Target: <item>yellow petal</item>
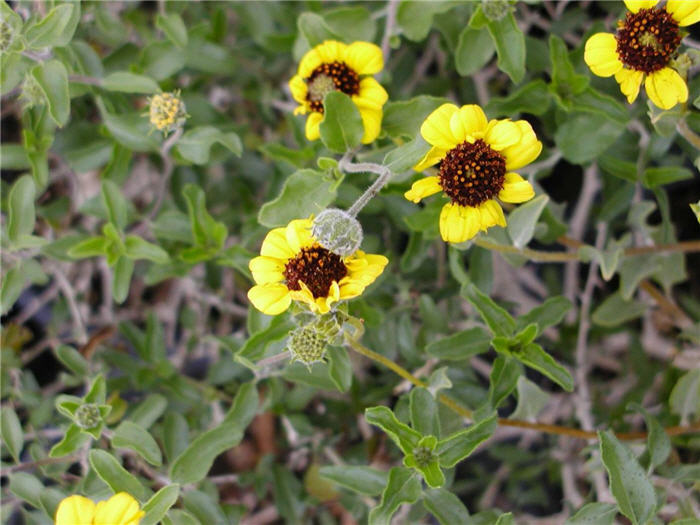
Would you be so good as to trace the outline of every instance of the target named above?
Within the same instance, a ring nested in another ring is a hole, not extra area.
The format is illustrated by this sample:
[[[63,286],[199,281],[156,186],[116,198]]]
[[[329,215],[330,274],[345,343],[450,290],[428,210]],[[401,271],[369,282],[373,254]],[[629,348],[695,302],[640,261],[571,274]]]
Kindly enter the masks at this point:
[[[345,63],[352,69],[360,75],[370,75],[375,74],[383,69],[383,57],[381,49],[376,45],[372,43],[359,41],[353,43],[346,47],[345,52]]]
[[[422,171],[431,166],[437,163],[445,157],[447,150],[435,147],[432,147],[426,154],[420,162],[412,168],[416,171]]]
[[[618,71],[615,75],[615,80],[619,83],[621,91],[627,98],[628,103],[633,103],[637,98],[643,79],[643,72],[624,68]]]
[[[309,77],[313,71],[323,63],[323,61],[316,48],[313,48],[307,52],[301,60],[299,64],[298,70],[298,74],[303,80]]]
[[[388,99],[388,95],[384,88],[372,77],[365,77],[360,82],[358,94],[352,96],[353,102],[360,108],[368,108],[377,110],[381,110]]]
[[[450,118],[450,130],[455,139],[460,143],[464,141],[473,142],[478,138],[482,138],[488,123],[486,116],[481,108],[477,105],[464,105]]]
[[[519,141],[511,146],[504,149],[499,152],[506,157],[506,169],[511,170],[518,169],[528,164],[534,160],[540,155],[542,148],[542,144],[537,138],[532,127],[527,121],[519,120],[514,123],[519,127],[521,133],[521,137]]]
[[[491,120],[488,125],[484,137],[485,141],[493,150],[500,151],[519,142],[522,136],[521,130],[518,124],[509,120]]]
[[[145,512],[141,511],[137,500],[125,492],[120,492],[106,501],[102,501],[98,503],[95,510],[94,525],[137,525]]]
[[[345,300],[360,296],[366,287],[357,282],[353,281],[348,281],[342,282],[339,285],[339,290],[341,299]]]
[[[62,500],[58,507],[55,518],[55,525],[92,525],[95,509],[95,505],[93,501],[85,497],[77,495],[73,495]]]
[[[300,103],[305,104],[308,90],[306,83],[300,75],[295,75],[289,82],[289,86],[292,96],[296,101]]]
[[[619,59],[616,51],[617,43],[615,36],[609,33],[596,33],[587,40],[585,47],[584,60],[594,74],[603,77],[608,77],[613,75],[623,68],[623,64]]]
[[[285,230],[285,234],[287,242],[291,250],[296,254],[303,248],[313,245],[314,241],[311,234],[312,220],[310,219],[296,219],[289,223]],[[299,211],[303,214],[303,209]]]
[[[317,140],[320,136],[320,130],[319,126],[323,118],[323,114],[316,112],[311,112],[307,118],[305,130],[307,139],[310,140]]]
[[[451,149],[460,142],[452,134],[450,128],[450,122],[452,115],[459,110],[456,105],[447,103],[442,105],[431,113],[426,119],[421,127],[421,134],[428,143],[439,148],[447,150]]]
[[[505,227],[506,223],[505,217],[502,209],[499,203],[494,200],[488,200],[480,205],[478,209],[480,217],[480,229],[485,231],[490,227],[498,225],[498,226]]]
[[[415,203],[417,203],[424,198],[434,194],[442,190],[439,181],[439,177],[435,176],[421,178],[412,184],[411,189],[404,194],[405,198]]]
[[[291,302],[290,292],[284,284],[278,283],[270,283],[266,284],[253,286],[248,292],[247,296],[253,306],[260,311],[268,315],[277,315],[285,311],[290,306]]]
[[[503,187],[497,196],[501,201],[511,203],[520,203],[531,199],[534,195],[534,190],[531,184],[516,173],[510,172],[505,174],[505,182]]]
[[[341,281],[341,285],[347,282],[353,282],[364,287],[369,285],[381,274],[388,263],[388,259],[382,255],[368,254],[358,250],[352,259],[346,260],[346,265],[348,268],[349,274]]]
[[[307,113],[308,109],[306,105],[300,105],[296,107],[293,112],[294,115],[305,114]]]
[[[456,243],[467,241],[476,235],[480,228],[480,214],[477,208],[469,207],[464,207],[451,203],[447,203],[443,208],[440,215],[439,227],[442,238],[447,242]]]
[[[280,259],[263,256],[259,256],[252,259],[249,264],[249,269],[250,269],[256,284],[263,284],[279,282],[284,280],[283,272],[285,267],[284,263]]]
[[[666,5],[667,11],[671,13],[673,18],[681,26],[686,26],[694,24],[700,21],[700,0],[669,0]]]
[[[633,13],[637,13],[642,8],[648,9],[654,7],[659,0],[624,0],[625,6],[626,4],[627,9]]]
[[[341,42],[333,40],[327,40],[314,48],[320,57],[323,63],[331,63],[337,61],[344,61],[345,57],[345,52],[347,45]]]
[[[363,123],[364,133],[361,142],[364,144],[368,144],[374,141],[378,136],[381,130],[381,125],[383,114],[382,110],[377,110],[364,108],[360,108],[360,115]]]
[[[295,256],[295,252],[290,248],[285,235],[286,228],[274,228],[276,229],[270,230],[263,241],[260,252],[263,256],[286,260]]]
[[[688,98],[688,89],[686,83],[678,73],[674,70],[667,67],[646,76],[645,83],[645,87],[647,94],[654,104],[660,108],[665,110],[670,109],[678,103],[686,102]]]

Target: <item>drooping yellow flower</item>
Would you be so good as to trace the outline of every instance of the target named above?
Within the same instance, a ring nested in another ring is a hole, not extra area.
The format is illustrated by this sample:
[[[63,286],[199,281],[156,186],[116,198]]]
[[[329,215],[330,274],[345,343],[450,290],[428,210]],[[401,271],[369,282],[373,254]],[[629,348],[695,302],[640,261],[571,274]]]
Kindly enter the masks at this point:
[[[512,171],[527,165],[539,156],[543,146],[527,121],[494,120],[488,121],[482,109],[476,105],[466,105],[459,108],[453,104],[443,104],[427,117],[421,128],[421,135],[433,147],[413,169],[419,172],[439,162],[438,174],[418,180],[405,195],[407,199],[417,203],[424,198],[441,191],[451,200],[442,209],[439,222],[441,236],[446,242],[457,243],[469,240],[479,232],[495,225],[506,226],[506,221],[501,206],[494,198],[510,203],[525,202],[534,196],[533,187],[518,174]]]
[[[288,82],[293,97],[300,105],[295,109],[295,114],[309,114],[306,123],[306,135],[309,140],[317,140],[320,136],[319,126],[323,118],[323,101],[326,94],[334,90],[340,91],[351,97],[360,112],[364,128],[362,143],[367,144],[375,140],[380,131],[384,105],[388,98],[387,91],[371,76],[383,70],[383,56],[380,48],[374,44],[360,41],[347,45],[341,42],[328,40],[308,51],[299,63],[297,74]]]
[[[104,501],[100,501],[96,504],[91,500],[83,496],[75,495],[66,498],[61,501],[56,512],[55,525],[138,525],[145,513],[140,508],[138,501],[125,492],[121,492]]]
[[[669,0],[665,6],[657,6],[657,0],[624,0],[629,12],[624,21],[619,21],[617,33],[595,33],[586,42],[584,58],[593,74],[603,77],[614,76],[629,103],[636,101],[643,81],[648,96],[655,105],[663,109],[669,109],[680,103],[686,102],[688,97],[687,84],[681,75],[669,65],[680,45],[682,37],[679,28],[700,22],[700,0]]]
[[[262,243],[261,255],[252,259],[249,266],[256,284],[248,291],[248,297],[255,308],[268,315],[276,315],[285,311],[293,300],[307,304],[312,311],[323,314],[329,312],[334,303],[359,296],[382,272],[388,261],[386,256],[367,254],[359,250],[346,257],[342,257],[322,247],[311,235],[312,219],[292,220],[288,226],[271,230]]]

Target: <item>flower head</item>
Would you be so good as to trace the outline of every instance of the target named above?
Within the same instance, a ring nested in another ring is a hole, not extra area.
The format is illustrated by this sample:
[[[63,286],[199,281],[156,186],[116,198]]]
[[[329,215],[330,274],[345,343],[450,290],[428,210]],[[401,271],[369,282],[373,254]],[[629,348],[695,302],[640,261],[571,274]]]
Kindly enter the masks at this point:
[[[86,497],[75,495],[66,498],[61,501],[58,507],[55,518],[55,525],[138,525],[145,513],[140,508],[138,501],[125,492],[120,492],[107,500],[96,503]]]
[[[687,102],[688,88],[683,77],[671,67],[682,39],[680,28],[700,21],[700,0],[669,0],[665,6],[658,7],[656,0],[624,0],[629,11],[624,21],[619,21],[617,33],[597,33],[591,36],[586,43],[584,59],[594,74],[603,77],[614,76],[629,103],[635,102],[643,81],[648,96],[655,105],[663,109],[670,109],[678,103]]]
[[[157,94],[148,99],[149,105],[149,118],[152,125],[158,130],[162,132],[166,135],[175,130],[183,125],[187,117],[185,105],[179,96],[179,92],[173,93],[165,93]]]
[[[442,209],[439,225],[442,238],[448,242],[456,243],[463,242],[494,225],[505,226],[506,222],[501,206],[495,199],[511,203],[520,203],[530,199],[535,195],[532,186],[513,170],[523,167],[539,156],[543,145],[537,139],[529,123],[525,121],[495,120],[488,121],[482,109],[476,105],[466,105],[459,108],[453,104],[444,104],[428,116],[421,128],[421,136],[433,146],[414,169],[419,172],[439,162],[438,175],[417,180],[404,197],[416,203],[424,198],[441,191],[451,200]]]
[[[382,272],[388,261],[385,256],[368,254],[358,250],[347,256],[343,257],[324,248],[311,235],[312,219],[292,220],[287,227],[272,229],[263,241],[261,255],[252,259],[249,266],[256,284],[248,291],[248,298],[257,309],[269,315],[276,315],[285,311],[293,300],[307,304],[313,312],[323,314],[329,312],[332,304],[359,296]]]
[[[297,74],[288,82],[293,98],[300,104],[294,114],[309,114],[306,123],[306,135],[309,140],[317,140],[320,136],[319,126],[323,118],[323,101],[326,94],[331,91],[341,91],[350,97],[359,110],[364,128],[362,143],[368,144],[375,140],[381,130],[382,108],[389,97],[383,87],[371,76],[383,69],[383,56],[380,48],[373,43],[357,41],[349,45],[329,39],[306,53],[299,64]]]

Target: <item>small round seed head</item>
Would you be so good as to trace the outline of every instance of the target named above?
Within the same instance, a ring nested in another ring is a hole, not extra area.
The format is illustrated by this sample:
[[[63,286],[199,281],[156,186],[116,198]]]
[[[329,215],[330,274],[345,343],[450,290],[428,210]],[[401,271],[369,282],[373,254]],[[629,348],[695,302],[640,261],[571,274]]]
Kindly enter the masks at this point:
[[[87,403],[80,406],[74,413],[75,422],[80,428],[89,429],[95,427],[103,420],[98,406],[93,403]]]
[[[326,338],[318,332],[313,325],[307,325],[296,329],[291,332],[288,342],[288,347],[292,354],[294,360],[297,360],[309,366],[315,362],[322,361],[325,353],[326,345]]]
[[[157,129],[167,135],[169,133],[175,130],[183,125],[187,116],[184,102],[179,97],[179,93],[162,93],[155,95],[149,99],[149,116],[151,124]]]
[[[511,6],[507,0],[482,0],[482,10],[487,19],[494,21],[503,19],[511,11]]]
[[[344,211],[339,209],[326,209],[320,213],[313,221],[312,234],[321,246],[334,253],[343,257],[349,256],[359,249],[363,238],[363,232],[359,221]]]

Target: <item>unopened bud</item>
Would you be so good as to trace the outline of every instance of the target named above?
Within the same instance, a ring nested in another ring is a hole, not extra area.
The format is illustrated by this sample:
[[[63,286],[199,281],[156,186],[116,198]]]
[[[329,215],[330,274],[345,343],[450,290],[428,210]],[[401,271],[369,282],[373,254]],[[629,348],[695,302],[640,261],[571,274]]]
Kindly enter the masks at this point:
[[[179,97],[179,93],[164,93],[155,95],[149,99],[149,116],[151,124],[157,129],[166,135],[182,126],[186,120],[187,116],[184,102]]]
[[[319,334],[313,325],[308,325],[303,327],[298,328],[291,332],[288,342],[288,347],[292,354],[294,360],[297,360],[309,366],[315,362],[322,361],[324,356],[327,342],[325,337],[321,334]]]
[[[482,10],[485,16],[490,20],[495,21],[500,20],[506,16],[511,11],[511,6],[507,0],[482,0]]]
[[[359,249],[363,238],[362,228],[359,221],[343,210],[331,208],[323,211],[314,219],[312,229],[312,236],[318,241],[321,246],[334,253],[343,257],[349,256]]]
[[[87,403],[78,407],[74,414],[75,422],[78,426],[84,429],[89,429],[95,427],[102,421],[102,417],[98,405],[91,403]]]
[[[46,104],[46,98],[43,90],[34,77],[29,72],[25,77],[22,87],[20,98],[24,101],[25,108],[44,105]]]

